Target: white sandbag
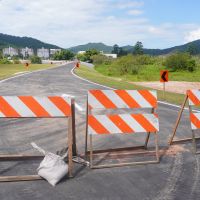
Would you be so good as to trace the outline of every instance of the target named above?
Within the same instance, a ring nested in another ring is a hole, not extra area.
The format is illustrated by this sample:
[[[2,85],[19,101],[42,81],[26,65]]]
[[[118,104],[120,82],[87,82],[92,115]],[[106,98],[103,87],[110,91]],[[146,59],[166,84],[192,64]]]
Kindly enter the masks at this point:
[[[67,153],[61,157],[61,156],[49,152],[45,152],[42,148],[38,147],[35,143],[32,143],[30,144],[40,152],[45,155],[44,159],[42,161],[39,166],[37,170],[39,176],[43,177],[45,179],[53,186],[55,186],[68,172],[68,166],[63,160],[65,156],[66,158]]]

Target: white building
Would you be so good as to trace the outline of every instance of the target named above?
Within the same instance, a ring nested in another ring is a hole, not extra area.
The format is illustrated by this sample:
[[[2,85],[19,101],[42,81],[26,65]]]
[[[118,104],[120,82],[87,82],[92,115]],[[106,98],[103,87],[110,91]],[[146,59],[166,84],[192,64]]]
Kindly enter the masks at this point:
[[[78,54],[83,54],[87,51],[78,51],[77,55]]]
[[[30,57],[28,56],[33,56],[34,54],[34,52],[32,48],[29,48],[28,47],[20,49],[20,52],[23,56],[23,58]]]
[[[5,48],[3,49],[3,53],[4,57],[6,55],[13,57],[11,56],[17,56],[18,54],[18,49],[13,48],[11,47],[7,47],[9,48]]]
[[[49,57],[49,49],[45,49],[43,46],[41,49],[37,49],[37,56],[41,58],[48,59]]]
[[[60,49],[50,49],[50,56],[55,54],[56,52],[60,52],[62,50]]]
[[[104,55],[111,58],[117,58],[117,54],[102,54]]]

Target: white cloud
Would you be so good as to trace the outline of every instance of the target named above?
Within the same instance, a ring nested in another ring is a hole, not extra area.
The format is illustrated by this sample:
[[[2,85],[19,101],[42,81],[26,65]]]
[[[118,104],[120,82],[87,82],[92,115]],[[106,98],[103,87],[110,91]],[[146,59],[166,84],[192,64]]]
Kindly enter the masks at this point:
[[[18,0],[16,5],[16,0],[0,0],[0,27],[0,32],[13,35],[34,37],[45,42],[51,43],[63,47],[68,47],[89,42],[103,42],[107,44],[112,45],[116,43],[120,45],[133,44],[138,40],[143,42],[145,47],[158,48],[162,48],[179,44],[182,44],[186,33],[196,30],[198,26],[194,24],[183,24],[163,23],[155,25],[150,20],[139,15],[144,9],[144,1],[116,0],[80,0],[76,1],[68,0],[36,0],[32,1],[22,0]],[[127,15],[128,12],[132,12],[132,15]]]
[[[131,15],[137,16],[143,14],[143,11],[142,10],[138,10],[134,9],[135,10],[130,10],[129,9],[128,14]]]
[[[200,39],[200,28],[197,29],[192,31],[190,31],[190,32],[186,34],[185,39],[186,42],[189,42]]]
[[[120,9],[132,8],[137,7],[141,7],[145,4],[144,3],[143,1],[122,1],[124,0],[121,1],[117,4]]]

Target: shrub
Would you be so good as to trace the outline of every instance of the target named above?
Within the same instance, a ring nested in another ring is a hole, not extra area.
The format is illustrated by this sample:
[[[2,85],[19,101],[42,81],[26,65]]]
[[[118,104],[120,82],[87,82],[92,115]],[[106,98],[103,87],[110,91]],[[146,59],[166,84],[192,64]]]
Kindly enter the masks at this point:
[[[95,55],[91,56],[91,59],[94,65],[99,65],[104,64],[108,65],[112,63],[113,59],[104,55],[100,54],[99,55]]]
[[[20,64],[21,63],[18,56],[14,56],[12,57],[13,63],[14,64]]]
[[[133,56],[136,62],[136,64],[141,65],[145,65],[152,64],[156,61],[154,61],[153,57],[152,57],[148,55],[135,55],[137,56]]]
[[[2,58],[1,60],[0,58],[0,64],[12,64],[12,62],[6,58]]]
[[[118,58],[116,62],[115,63],[115,64],[118,68],[121,75],[128,74],[138,74],[138,73],[142,66],[143,65],[139,64],[137,59],[134,59],[138,56],[126,55],[128,56],[125,56]]]
[[[41,58],[37,56],[32,56],[30,59],[32,64],[41,64],[42,62]]]
[[[163,64],[169,68],[173,71],[182,70],[187,70],[191,72],[195,70],[196,66],[196,63],[188,53],[182,53],[179,52],[172,54],[167,57]]]

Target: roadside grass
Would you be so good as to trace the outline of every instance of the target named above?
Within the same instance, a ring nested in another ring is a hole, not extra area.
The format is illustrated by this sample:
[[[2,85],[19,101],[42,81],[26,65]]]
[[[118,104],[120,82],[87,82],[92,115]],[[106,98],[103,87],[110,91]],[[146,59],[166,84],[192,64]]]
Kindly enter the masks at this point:
[[[105,76],[94,69],[92,68],[87,67],[83,65],[81,65],[81,67],[75,69],[75,73],[79,76],[87,79],[96,83],[97,83],[114,88],[119,89],[132,89],[136,90],[143,89],[151,89],[146,87],[136,85],[124,79],[124,77],[113,77]],[[182,94],[178,94],[170,92],[166,92],[165,95],[165,100],[163,97],[163,91],[157,90],[158,96],[158,100],[162,101],[166,101],[170,103],[173,103],[178,105],[182,104],[184,99],[184,95]]]
[[[30,64],[28,69],[27,70],[24,64],[0,64],[0,79],[2,79],[10,77],[16,75],[15,73],[22,72],[28,72],[37,70],[42,69],[51,68],[49,67],[53,67],[56,65],[50,64]]]
[[[104,65],[106,64],[103,65],[95,66],[96,71],[97,71],[106,76],[115,77],[121,77],[125,80],[133,81],[137,82],[144,81],[159,81],[160,79],[160,70],[166,69],[166,68],[160,65],[152,64],[154,65],[146,65],[140,66],[139,73],[134,75],[126,74],[128,75],[121,75],[119,74],[119,70],[115,70],[113,66],[111,71],[109,68],[110,68],[110,65]],[[200,67],[198,66],[195,71],[191,72],[187,71],[178,71],[174,72],[170,70],[169,71],[169,80],[172,81],[178,81],[195,82],[199,82],[200,80]]]

